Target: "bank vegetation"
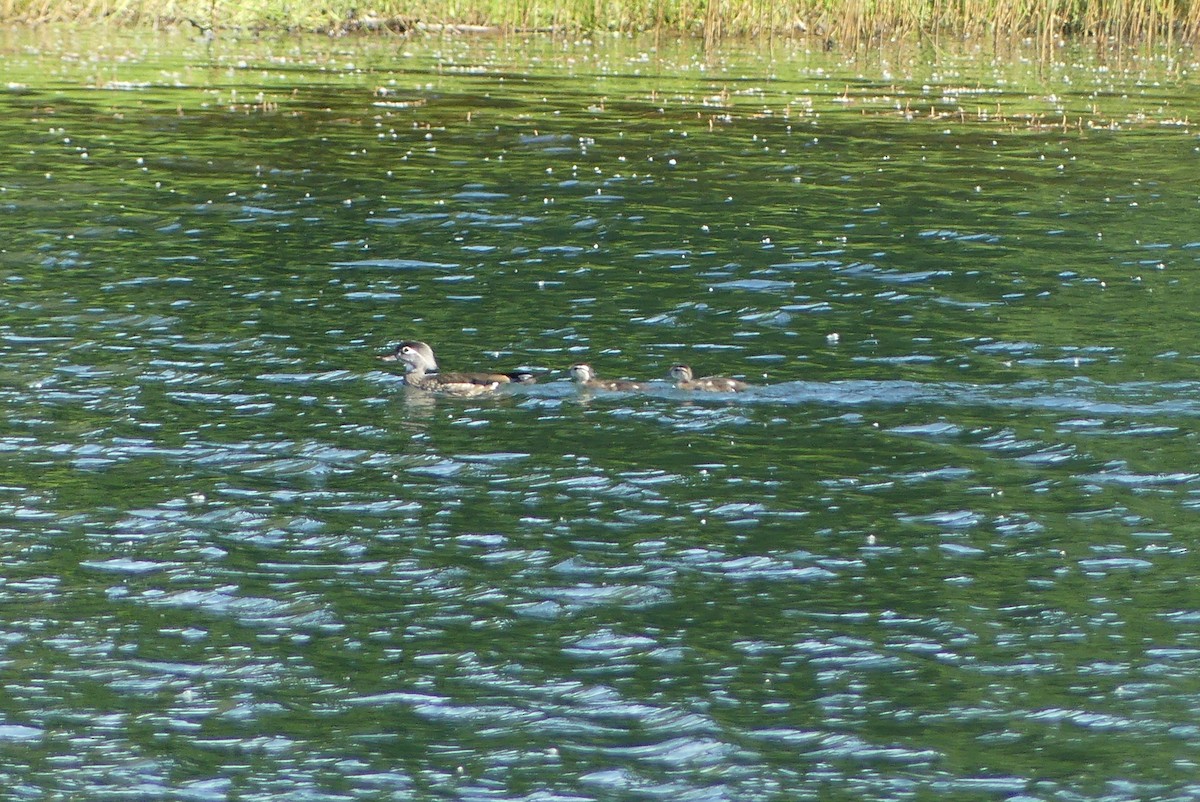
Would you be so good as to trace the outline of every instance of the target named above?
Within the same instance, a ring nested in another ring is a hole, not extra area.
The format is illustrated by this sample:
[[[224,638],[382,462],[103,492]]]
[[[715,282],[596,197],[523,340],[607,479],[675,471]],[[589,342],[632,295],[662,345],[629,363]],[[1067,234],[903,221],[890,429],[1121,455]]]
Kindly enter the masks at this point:
[[[135,25],[188,25],[207,34],[230,30],[301,30],[340,34],[369,31],[397,34],[424,32],[509,32],[544,31],[576,34],[601,31],[673,33],[700,36],[710,40],[726,37],[811,36],[830,47],[858,47],[874,43],[915,38],[1052,42],[1075,38],[1115,44],[1195,42],[1200,34],[1200,0],[373,0],[26,0],[0,0],[0,23],[15,24],[114,22]]]

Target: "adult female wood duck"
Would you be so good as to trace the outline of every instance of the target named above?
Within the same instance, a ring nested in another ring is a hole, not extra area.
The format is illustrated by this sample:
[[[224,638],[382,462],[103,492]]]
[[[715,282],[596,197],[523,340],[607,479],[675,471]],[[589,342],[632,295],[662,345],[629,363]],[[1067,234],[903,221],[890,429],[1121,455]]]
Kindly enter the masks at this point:
[[[569,374],[574,381],[584,388],[615,391],[635,391],[644,389],[644,385],[638,382],[623,380],[605,380],[597,378],[594,370],[588,363],[573,364],[569,369]]]
[[[432,349],[428,344],[418,341],[406,341],[399,344],[392,353],[379,356],[380,360],[389,362],[400,361],[406,365],[405,383],[413,388],[452,395],[471,396],[495,392],[501,385],[511,383],[532,383],[536,380],[529,372],[499,373],[465,372],[440,372]]]
[[[676,388],[684,390],[694,390],[720,392],[738,392],[746,389],[750,385],[738,380],[721,376],[709,376],[698,378],[693,378],[693,370],[687,364],[674,364],[669,371],[670,377],[676,381]]]

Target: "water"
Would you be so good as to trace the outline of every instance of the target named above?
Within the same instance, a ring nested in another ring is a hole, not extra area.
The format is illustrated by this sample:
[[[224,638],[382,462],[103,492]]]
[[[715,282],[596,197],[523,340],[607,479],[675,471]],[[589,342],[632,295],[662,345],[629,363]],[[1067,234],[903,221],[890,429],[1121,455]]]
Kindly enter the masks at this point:
[[[93,39],[45,31],[10,33],[3,44],[0,339],[1,781],[7,799],[335,800],[432,798],[557,800],[1190,799],[1198,795],[1196,517],[1199,501],[1196,322],[1198,103],[1189,63],[1159,54],[1064,52],[1060,62],[909,52],[850,59],[782,44],[704,54],[688,43],[650,41],[217,39],[108,33]],[[445,368],[536,369],[542,381],[484,400],[413,395],[377,356],[405,337],[430,341]],[[692,397],[664,381],[674,361],[753,382],[745,395]],[[659,380],[645,393],[579,395],[564,368],[587,359],[604,376]]]

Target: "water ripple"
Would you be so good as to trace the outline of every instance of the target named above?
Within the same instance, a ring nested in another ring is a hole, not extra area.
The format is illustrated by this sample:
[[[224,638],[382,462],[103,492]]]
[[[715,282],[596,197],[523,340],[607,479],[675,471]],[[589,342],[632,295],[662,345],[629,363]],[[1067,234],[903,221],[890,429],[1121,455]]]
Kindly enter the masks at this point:
[[[998,65],[939,48],[933,65],[900,58],[886,77],[839,54],[659,42],[437,37],[380,45],[334,38],[160,43],[115,32],[59,48],[52,30],[6,49],[0,197],[9,235],[0,258],[0,407],[0,587],[5,707],[0,784],[14,798],[601,800],[1194,798],[1196,627],[1190,525],[1200,501],[1194,287],[1194,133],[1156,118],[1191,103],[1185,82],[1151,57],[1121,71],[1064,42],[1061,65],[1018,56]],[[432,342],[449,366],[532,367],[539,382],[467,399],[419,392],[376,356],[407,337]],[[747,380],[746,393],[688,393],[665,379],[674,361]],[[580,392],[562,373],[579,360],[646,383],[638,393]],[[117,90],[94,98],[97,70]]]

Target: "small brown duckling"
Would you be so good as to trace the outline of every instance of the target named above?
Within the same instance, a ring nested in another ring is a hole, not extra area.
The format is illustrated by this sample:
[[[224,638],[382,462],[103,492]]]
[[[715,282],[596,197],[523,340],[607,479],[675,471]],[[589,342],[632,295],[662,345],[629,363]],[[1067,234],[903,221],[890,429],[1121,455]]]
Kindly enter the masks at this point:
[[[635,391],[644,389],[644,385],[638,382],[623,380],[603,380],[597,378],[594,370],[589,364],[581,363],[569,367],[569,373],[571,377],[580,387],[592,389],[616,391]]]
[[[676,388],[683,390],[693,390],[719,392],[738,392],[747,389],[749,385],[739,380],[721,376],[709,376],[698,378],[693,378],[693,370],[687,364],[674,364],[669,371],[670,377],[676,381]]]
[[[440,373],[434,353],[430,346],[421,341],[406,341],[399,344],[392,353],[379,356],[380,360],[389,362],[402,361],[406,368],[405,383],[414,388],[451,395],[470,396],[494,392],[505,383],[531,383],[537,380],[530,373],[466,373],[460,372]]]

